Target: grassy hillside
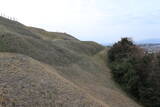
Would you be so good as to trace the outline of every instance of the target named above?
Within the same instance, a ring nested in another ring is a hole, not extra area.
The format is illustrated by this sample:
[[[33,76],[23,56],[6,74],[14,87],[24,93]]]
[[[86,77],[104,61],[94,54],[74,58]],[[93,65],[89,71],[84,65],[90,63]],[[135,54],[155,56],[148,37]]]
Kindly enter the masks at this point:
[[[46,40],[49,39],[50,41],[50,39],[54,40],[57,39],[70,40],[79,40],[66,33],[56,32],[48,32],[42,29],[38,28],[31,27],[27,27],[28,29],[38,35],[42,38]]]
[[[107,105],[100,101],[95,99],[89,95],[84,92],[84,91],[68,81],[55,72],[55,70],[46,65],[34,60],[33,59],[22,55],[5,53],[0,53],[0,69],[1,67],[0,74],[0,87],[0,104],[5,107],[58,107],[108,107]]]
[[[76,90],[73,90],[76,96],[70,96],[70,98],[76,100],[67,104],[72,103],[76,104],[72,107],[81,107],[86,106],[87,103],[84,100],[86,99],[92,101],[89,105],[94,105],[95,102],[95,107],[99,107],[99,105],[107,106],[111,107],[140,107],[138,104],[125,95],[113,81],[111,76],[110,71],[107,67],[106,60],[107,49],[104,47],[96,43],[87,41],[81,41],[65,33],[49,32],[44,30],[31,27],[27,27],[17,22],[9,21],[8,19],[0,18],[0,52],[5,52],[19,54],[23,54],[26,59],[30,61],[31,57],[39,63],[45,63],[37,66],[30,62],[31,63],[21,64],[24,66],[29,66],[24,68],[37,67],[37,68],[34,72],[38,73],[29,77],[30,81],[34,80],[33,81],[39,84],[38,81],[39,81],[36,75],[41,75],[40,78],[45,78],[42,74],[47,70],[39,71],[38,67],[44,65],[50,66],[50,72],[56,73],[56,75],[49,77],[47,81],[55,81],[56,76],[58,75],[70,83],[63,86],[64,87],[68,87],[72,88],[76,85]],[[85,98],[80,96],[78,89],[83,90],[86,96],[92,96]],[[65,93],[61,92],[62,96],[70,94],[70,91],[66,91]],[[17,74],[13,74],[11,78],[16,78]],[[0,85],[3,84],[3,79],[0,78]],[[3,59],[6,53],[2,53],[1,58]],[[47,89],[52,92],[54,89],[54,87]],[[60,91],[62,88],[55,88],[55,90]],[[9,56],[12,54],[7,54],[8,59],[12,59]],[[6,60],[11,64],[12,64],[12,60]],[[0,74],[3,74],[5,70],[1,70]],[[36,89],[31,87],[32,88],[27,88],[34,91]],[[27,78],[27,71],[24,71]],[[23,59],[18,62],[23,63]],[[27,84],[22,81],[21,80],[22,84]],[[18,65],[17,69],[21,69]],[[65,103],[62,107],[66,107]],[[3,69],[8,69],[6,68],[2,66]],[[12,95],[14,96],[9,97],[16,97],[16,95]],[[42,100],[41,99],[36,101],[38,102]],[[75,84],[73,86],[68,84]],[[79,100],[80,97],[83,100]],[[34,104],[31,101],[30,104]],[[57,81],[55,84],[58,85]],[[79,101],[76,103],[77,99]],[[56,107],[61,107],[60,105]],[[3,64],[3,61],[0,62]],[[26,99],[27,101],[31,100]],[[52,84],[51,82],[49,86]],[[30,92],[27,94],[31,94]],[[73,106],[71,105],[69,107]],[[25,56],[30,56],[26,57]],[[14,80],[17,81],[19,80]]]

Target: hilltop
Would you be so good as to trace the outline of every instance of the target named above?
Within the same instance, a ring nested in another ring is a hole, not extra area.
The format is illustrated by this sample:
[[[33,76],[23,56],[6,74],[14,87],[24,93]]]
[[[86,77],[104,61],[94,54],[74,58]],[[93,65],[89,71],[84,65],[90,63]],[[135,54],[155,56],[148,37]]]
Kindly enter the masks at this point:
[[[33,107],[37,106],[44,107],[142,107],[134,101],[125,94],[113,80],[109,69],[107,66],[107,57],[106,57],[108,48],[94,42],[88,41],[81,41],[70,35],[65,33],[53,32],[49,32],[42,29],[31,27],[26,26],[18,22],[9,20],[2,17],[0,17],[0,87],[0,105],[9,107],[16,106]]]

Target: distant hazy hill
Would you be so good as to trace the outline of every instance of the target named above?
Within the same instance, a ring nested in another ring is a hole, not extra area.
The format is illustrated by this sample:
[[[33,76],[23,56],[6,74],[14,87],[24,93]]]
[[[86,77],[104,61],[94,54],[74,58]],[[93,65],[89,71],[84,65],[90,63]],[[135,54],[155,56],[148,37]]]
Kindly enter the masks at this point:
[[[159,43],[160,45],[160,38],[155,38],[153,39],[149,39],[138,41],[136,42],[139,44],[155,44]]]
[[[153,52],[160,52],[160,38],[156,38],[158,39],[148,39],[136,42],[136,43],[146,50],[146,51]]]
[[[42,29],[30,27],[28,27],[18,22],[13,21],[0,17],[0,107],[142,107],[126,95],[112,79],[110,71],[106,65],[107,56],[107,51],[108,49],[94,42],[85,41],[81,41],[75,38],[70,35],[65,33],[53,32],[48,32]]]
[[[146,50],[146,51],[156,53],[156,52],[160,52],[160,44],[140,44],[142,45],[138,45]]]

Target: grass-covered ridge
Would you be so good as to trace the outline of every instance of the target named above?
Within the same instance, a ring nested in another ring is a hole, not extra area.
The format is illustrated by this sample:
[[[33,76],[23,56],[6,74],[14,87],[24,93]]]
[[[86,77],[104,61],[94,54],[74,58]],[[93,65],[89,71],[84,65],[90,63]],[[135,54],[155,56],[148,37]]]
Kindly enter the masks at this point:
[[[4,107],[19,107],[17,106],[24,107],[74,107],[78,106],[79,107],[108,107],[107,105],[100,101],[96,100],[75,85],[71,83],[56,73],[54,69],[35,60],[29,57],[22,55],[18,54],[4,53],[0,53],[0,69],[1,67],[0,74],[0,79],[4,81],[5,81],[5,85],[0,82],[1,87],[0,88],[0,105]]]
[[[1,43],[0,54],[0,86],[7,87],[8,90],[13,88],[21,93],[20,89],[27,84],[26,88],[24,88],[25,94],[20,93],[18,94],[10,92],[11,93],[6,95],[11,99],[15,100],[19,98],[23,98],[26,96],[27,98],[25,102],[30,102],[31,107],[36,107],[31,105],[36,103],[45,105],[47,107],[53,107],[48,105],[56,101],[57,107],[100,107],[142,107],[131,99],[122,91],[119,88],[112,79],[111,74],[109,69],[106,65],[106,56],[108,48],[94,42],[86,41],[81,41],[65,33],[50,32],[40,29],[29,27],[19,23],[2,18],[0,18],[0,29],[0,38]],[[22,99],[14,104],[24,104]],[[49,67],[49,72],[53,72],[54,75],[46,73],[48,68]],[[63,80],[68,81],[66,86]],[[34,99],[33,103],[32,101],[28,98]],[[42,94],[36,94],[42,91]],[[54,91],[53,95],[49,93]],[[41,97],[46,97],[46,100]],[[1,77],[2,74],[6,76]],[[21,72],[15,72],[16,70]],[[60,77],[62,79],[56,79]],[[53,87],[61,85],[59,87]],[[2,90],[0,88],[0,93]],[[51,100],[48,98],[51,97]],[[7,105],[11,107],[13,106]],[[20,87],[13,87],[18,86]],[[27,105],[24,106],[27,107]]]

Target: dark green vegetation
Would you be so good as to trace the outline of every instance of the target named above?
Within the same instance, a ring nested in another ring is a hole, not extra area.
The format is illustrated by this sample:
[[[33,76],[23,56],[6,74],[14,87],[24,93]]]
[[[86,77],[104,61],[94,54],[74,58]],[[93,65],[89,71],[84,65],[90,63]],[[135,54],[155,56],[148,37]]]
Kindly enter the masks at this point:
[[[135,97],[138,101],[147,107],[160,107],[160,54],[156,53],[150,53],[146,52],[142,49],[141,49],[137,46],[130,40],[127,38],[122,38],[122,40],[112,46],[108,53],[109,63],[111,64],[109,64],[113,74],[114,79],[119,83],[124,90],[128,92],[131,96]]]

